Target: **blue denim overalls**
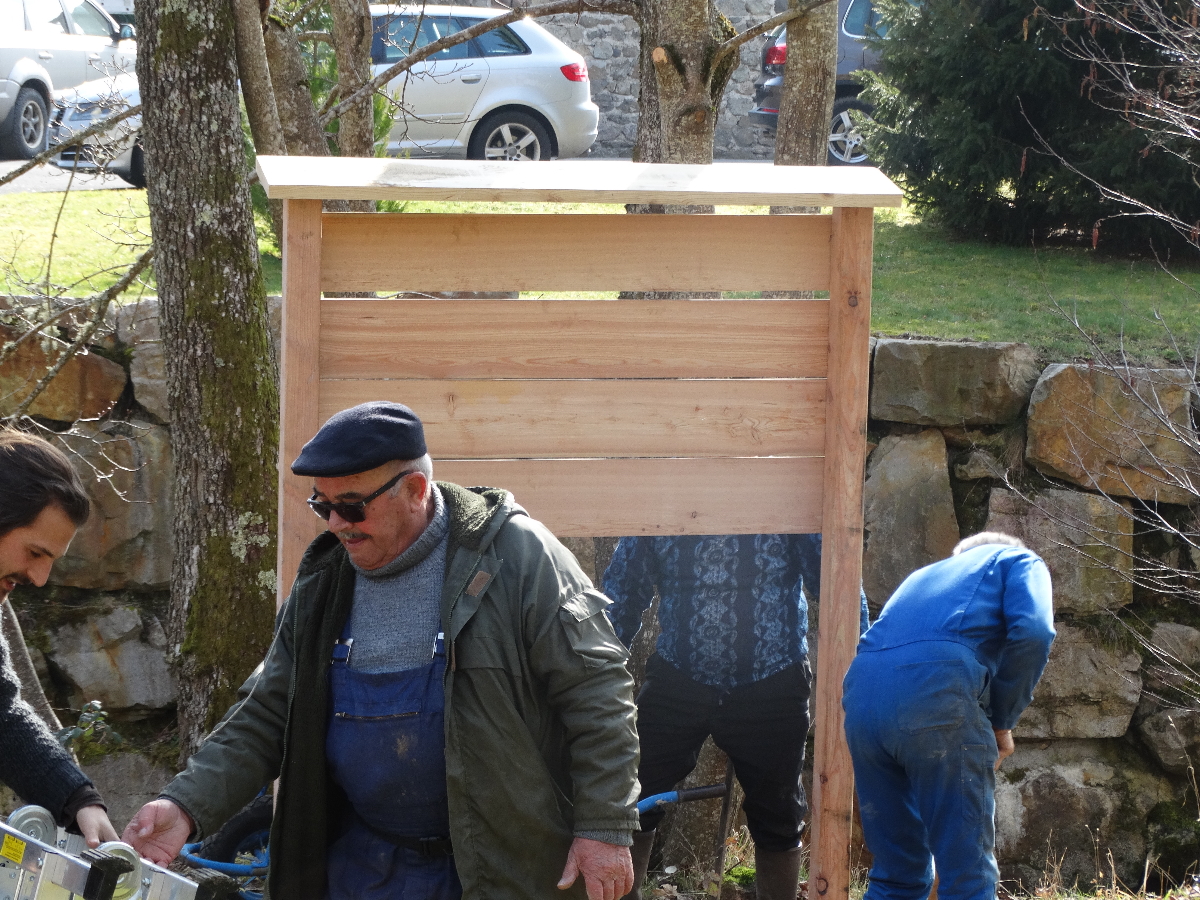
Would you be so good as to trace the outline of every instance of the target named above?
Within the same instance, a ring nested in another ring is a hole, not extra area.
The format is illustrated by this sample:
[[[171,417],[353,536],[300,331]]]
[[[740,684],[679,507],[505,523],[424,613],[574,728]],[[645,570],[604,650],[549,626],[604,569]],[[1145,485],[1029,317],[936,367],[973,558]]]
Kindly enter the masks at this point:
[[[390,673],[361,673],[348,666],[353,644],[348,622],[334,648],[330,669],[331,713],[328,726],[326,753],[332,777],[345,790],[354,811],[350,823],[329,851],[329,900],[459,900],[462,890],[449,848],[449,819],[446,787],[443,678],[445,667],[443,635],[438,633],[428,665]]]

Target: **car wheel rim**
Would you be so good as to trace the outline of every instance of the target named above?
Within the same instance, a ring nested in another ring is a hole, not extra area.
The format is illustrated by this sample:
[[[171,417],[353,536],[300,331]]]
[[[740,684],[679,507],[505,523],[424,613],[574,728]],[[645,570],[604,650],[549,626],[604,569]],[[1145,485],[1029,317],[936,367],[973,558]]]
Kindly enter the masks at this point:
[[[518,123],[506,123],[493,130],[485,143],[484,156],[487,160],[534,161],[541,160],[541,146],[536,134],[532,129]]]
[[[833,118],[831,133],[828,140],[830,154],[842,162],[849,164],[858,164],[867,160],[868,155],[863,147],[864,139],[848,111],[843,111]]]
[[[28,147],[37,149],[41,147],[45,129],[45,120],[40,106],[35,102],[30,102],[22,109],[20,119],[20,130],[21,138]]]

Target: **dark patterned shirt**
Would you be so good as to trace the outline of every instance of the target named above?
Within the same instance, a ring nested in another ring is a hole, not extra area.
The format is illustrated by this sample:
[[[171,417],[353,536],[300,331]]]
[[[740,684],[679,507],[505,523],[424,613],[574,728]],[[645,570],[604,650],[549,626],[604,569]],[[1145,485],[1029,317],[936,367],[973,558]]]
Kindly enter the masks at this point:
[[[726,689],[765,679],[807,658],[807,603],[804,586],[819,595],[821,535],[762,534],[621,538],[604,578],[604,591],[614,602],[607,611],[618,635],[628,646],[640,628],[642,613],[651,604],[656,587],[660,595],[658,616],[662,631],[655,648],[660,656],[698,682]],[[866,602],[862,594],[862,630],[866,628]]]

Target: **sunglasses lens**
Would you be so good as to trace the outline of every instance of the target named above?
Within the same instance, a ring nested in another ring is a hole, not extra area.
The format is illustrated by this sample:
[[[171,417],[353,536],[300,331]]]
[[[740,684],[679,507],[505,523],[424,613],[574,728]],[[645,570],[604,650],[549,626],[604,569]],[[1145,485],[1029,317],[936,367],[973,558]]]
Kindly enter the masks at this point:
[[[311,509],[323,520],[328,521],[335,510],[341,519],[349,523],[359,523],[365,520],[366,515],[365,511],[360,504],[350,504],[332,503],[311,499],[307,501]]]
[[[358,504],[331,504],[332,508],[337,511],[338,515],[344,520],[349,523],[361,523],[366,517],[366,511]]]

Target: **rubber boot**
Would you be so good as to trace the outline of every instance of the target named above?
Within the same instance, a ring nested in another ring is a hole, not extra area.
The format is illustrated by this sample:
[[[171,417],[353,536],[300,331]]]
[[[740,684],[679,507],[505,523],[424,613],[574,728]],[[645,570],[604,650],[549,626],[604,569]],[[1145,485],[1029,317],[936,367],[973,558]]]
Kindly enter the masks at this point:
[[[656,831],[652,830],[645,832],[634,832],[633,837],[633,843],[631,851],[634,873],[634,888],[621,900],[640,900],[642,886],[647,876],[651,854],[656,836]]]
[[[798,879],[801,862],[801,847],[787,851],[779,852],[766,851],[756,848],[755,854],[756,866],[756,884],[757,900],[797,900],[798,888]]]

